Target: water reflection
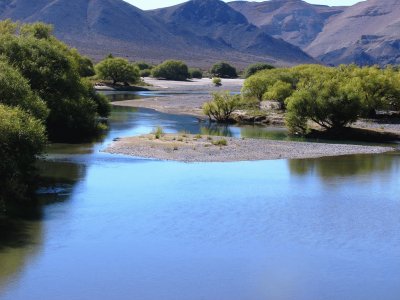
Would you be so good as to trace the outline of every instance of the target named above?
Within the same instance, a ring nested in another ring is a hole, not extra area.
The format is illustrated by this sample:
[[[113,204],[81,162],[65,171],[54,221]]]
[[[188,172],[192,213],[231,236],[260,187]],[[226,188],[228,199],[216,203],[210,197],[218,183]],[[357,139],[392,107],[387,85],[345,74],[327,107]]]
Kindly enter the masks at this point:
[[[307,176],[311,175],[316,176],[322,179],[330,179],[340,177],[351,177],[363,175],[370,175],[383,172],[388,173],[399,172],[400,168],[399,163],[399,153],[391,153],[393,154],[375,155],[358,155],[335,157],[328,157],[316,159],[304,159],[288,160],[288,163],[291,173],[302,176]]]

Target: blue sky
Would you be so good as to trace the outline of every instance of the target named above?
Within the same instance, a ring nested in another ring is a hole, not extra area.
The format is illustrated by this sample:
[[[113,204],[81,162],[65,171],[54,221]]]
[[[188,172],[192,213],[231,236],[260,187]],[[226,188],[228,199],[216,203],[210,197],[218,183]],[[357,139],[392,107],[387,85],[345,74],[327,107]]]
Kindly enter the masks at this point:
[[[149,9],[164,7],[174,5],[179,3],[186,2],[183,0],[124,0],[144,10]],[[361,1],[359,0],[306,0],[307,2],[317,4],[331,5],[332,6],[351,5]],[[226,2],[228,2],[232,0],[228,0],[224,0]]]

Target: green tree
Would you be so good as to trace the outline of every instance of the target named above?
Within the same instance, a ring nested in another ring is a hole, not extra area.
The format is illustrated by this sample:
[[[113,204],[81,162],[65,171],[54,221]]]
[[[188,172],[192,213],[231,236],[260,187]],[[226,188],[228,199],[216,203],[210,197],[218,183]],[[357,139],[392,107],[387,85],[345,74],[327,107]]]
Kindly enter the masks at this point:
[[[152,76],[156,78],[160,78],[170,80],[183,81],[187,80],[190,76],[188,67],[184,62],[175,60],[168,60],[166,61],[152,69]]]
[[[201,79],[203,78],[203,74],[201,70],[197,68],[191,68],[190,70],[189,68],[190,78]]]
[[[265,78],[256,74],[246,79],[242,88],[242,93],[244,97],[254,98],[261,102],[263,99],[264,94],[265,94],[270,86],[270,81]]]
[[[280,80],[278,80],[270,87],[264,95],[263,98],[269,100],[274,100],[279,102],[281,106],[282,109],[285,109],[285,103],[286,99],[290,97],[293,93],[294,92],[293,88],[291,84]]]
[[[305,133],[308,129],[308,121],[312,121],[324,128],[328,130],[339,130],[348,125],[356,121],[360,116],[362,109],[361,101],[359,91],[354,87],[354,83],[345,78],[336,77],[336,78],[323,77],[321,78],[316,78],[312,81],[302,82],[299,88],[291,97],[287,99],[287,107],[286,122],[289,128],[293,132]]]
[[[37,95],[32,91],[28,81],[14,68],[9,65],[5,62],[0,60],[0,103],[14,107],[18,107],[30,113],[37,118],[45,121],[49,112],[45,102]]]
[[[93,86],[86,85],[80,75],[79,64],[76,60],[76,54],[64,44],[52,36],[48,36],[45,29],[39,30],[40,34],[36,34],[37,30],[33,29],[25,29],[24,34],[10,35],[0,35],[0,55],[22,74],[28,81],[32,91],[42,99],[50,110],[46,123],[49,135],[52,140],[63,141],[74,141],[88,138],[99,131],[100,126],[97,100],[93,98]]]
[[[225,62],[220,62],[213,65],[210,71],[210,73],[213,77],[228,78],[236,78],[238,77],[237,73],[236,68]]]
[[[0,179],[1,183],[0,194],[0,202],[4,202],[12,200],[23,199],[30,192],[32,192],[32,183],[34,172],[34,164],[37,156],[41,154],[46,143],[46,138],[45,129],[41,121],[36,119],[28,113],[18,108],[13,108],[0,104]]]
[[[253,75],[260,71],[274,69],[275,67],[269,64],[265,63],[256,63],[247,67],[247,68],[244,73],[245,78],[248,78]]]
[[[115,86],[118,82],[127,83],[134,83],[138,82],[140,78],[139,69],[133,64],[129,63],[129,61],[125,59],[121,58],[106,58],[106,59],[97,64],[95,68],[97,75],[100,79],[107,80],[112,80]]]
[[[224,93],[213,93],[213,100],[205,103],[203,106],[203,113],[209,117],[210,119],[214,119],[218,122],[226,122],[230,121],[232,113],[240,107],[241,103],[241,99],[240,95],[231,95],[229,91]]]

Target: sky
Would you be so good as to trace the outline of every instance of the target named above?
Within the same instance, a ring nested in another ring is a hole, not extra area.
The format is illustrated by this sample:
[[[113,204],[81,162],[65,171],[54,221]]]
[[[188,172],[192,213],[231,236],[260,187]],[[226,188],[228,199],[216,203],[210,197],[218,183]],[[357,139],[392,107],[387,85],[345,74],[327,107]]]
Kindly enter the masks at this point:
[[[157,8],[170,6],[184,2],[186,2],[183,0],[124,0],[144,10]],[[360,0],[306,0],[307,2],[315,4],[320,4],[334,6],[348,5],[352,5],[358,2],[360,2]],[[229,2],[233,0],[224,0],[225,2]]]

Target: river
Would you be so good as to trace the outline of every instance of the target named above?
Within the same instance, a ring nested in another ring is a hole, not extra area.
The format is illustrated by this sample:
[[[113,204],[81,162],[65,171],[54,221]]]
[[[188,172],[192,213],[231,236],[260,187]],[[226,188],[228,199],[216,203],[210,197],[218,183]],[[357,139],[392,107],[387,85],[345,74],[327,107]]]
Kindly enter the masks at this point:
[[[79,145],[52,145],[46,159],[40,163],[41,172],[51,184],[38,191],[45,205],[29,219],[17,219],[3,232],[0,247],[0,300],[123,300],[127,299],[154,300],[247,300],[372,299],[398,300],[400,295],[400,153],[348,156],[314,159],[224,163],[183,163],[146,160],[102,153],[102,149],[115,138],[151,132],[154,127],[161,126],[168,132],[210,133],[238,136],[287,139],[285,131],[279,128],[267,129],[255,127],[210,127],[189,116],[175,116],[142,109],[114,108],[108,134],[98,143]]]

